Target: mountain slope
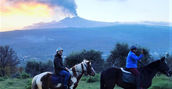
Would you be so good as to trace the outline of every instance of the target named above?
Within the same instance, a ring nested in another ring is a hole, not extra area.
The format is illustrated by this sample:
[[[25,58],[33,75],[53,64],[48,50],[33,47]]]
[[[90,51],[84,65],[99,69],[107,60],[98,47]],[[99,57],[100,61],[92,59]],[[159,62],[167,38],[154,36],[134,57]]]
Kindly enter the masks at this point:
[[[134,45],[136,44],[149,49],[152,53],[157,54],[157,53],[162,54],[167,51],[168,51],[171,45],[170,44],[170,39],[169,32],[171,31],[168,26],[159,26],[137,25],[128,25],[124,24],[126,25],[118,25],[106,27],[82,28],[61,28],[40,30],[38,29],[28,30],[18,31],[4,32],[0,32],[0,45],[10,45],[10,47],[14,48],[17,52],[20,57],[25,57],[25,59],[31,59],[35,58],[40,60],[45,59],[53,59],[54,54],[57,47],[63,47],[64,49],[64,55],[69,55],[70,53],[79,51],[83,49],[93,49],[101,51],[107,56],[117,42],[126,43],[130,45]]]
[[[115,25],[116,23],[105,22],[101,22],[88,20],[78,17],[75,17],[71,18],[66,18],[58,22],[52,21],[54,22],[44,23],[40,23],[30,26],[26,27],[26,29],[39,29],[54,28],[70,28],[68,27],[75,28],[82,28],[97,27],[102,27]]]

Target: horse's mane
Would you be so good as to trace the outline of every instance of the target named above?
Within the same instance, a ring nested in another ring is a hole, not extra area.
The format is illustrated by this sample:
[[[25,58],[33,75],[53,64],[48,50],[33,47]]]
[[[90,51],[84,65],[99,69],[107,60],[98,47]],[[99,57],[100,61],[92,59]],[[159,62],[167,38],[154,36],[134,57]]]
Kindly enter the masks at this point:
[[[75,66],[81,65],[82,64],[86,62],[88,62],[88,60],[83,60],[83,61],[77,64],[76,64],[69,69],[71,69]]]
[[[141,68],[154,68],[158,66],[160,62],[160,60],[155,60],[157,61],[154,61],[143,67]]]

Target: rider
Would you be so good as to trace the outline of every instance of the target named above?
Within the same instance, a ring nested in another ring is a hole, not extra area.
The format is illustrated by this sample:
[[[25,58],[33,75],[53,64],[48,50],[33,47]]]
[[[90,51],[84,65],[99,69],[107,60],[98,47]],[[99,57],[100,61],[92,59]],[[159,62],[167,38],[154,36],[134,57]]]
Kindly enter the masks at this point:
[[[131,73],[132,71],[132,75],[133,73],[135,77],[136,75],[136,85],[137,89],[140,89],[140,73],[137,69],[137,61],[138,61],[143,57],[143,53],[142,51],[140,56],[137,56],[136,53],[137,49],[136,46],[131,46],[130,51],[128,54],[126,61],[126,67]]]
[[[64,84],[64,89],[68,89],[68,81],[70,77],[70,73],[68,71],[66,67],[64,67],[62,60],[63,62],[62,58],[63,50],[62,48],[58,48],[56,51],[56,54],[54,58],[54,67],[56,75],[65,76],[63,84]]]

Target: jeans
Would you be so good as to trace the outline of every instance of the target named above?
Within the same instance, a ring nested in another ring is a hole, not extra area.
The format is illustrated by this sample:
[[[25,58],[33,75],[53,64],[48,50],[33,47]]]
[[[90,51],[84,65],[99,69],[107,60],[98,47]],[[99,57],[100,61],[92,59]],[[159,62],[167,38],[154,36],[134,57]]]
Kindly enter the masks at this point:
[[[67,86],[68,85],[68,81],[70,77],[70,73],[68,71],[62,70],[59,72],[60,77],[61,76],[65,76],[63,84],[65,85],[63,86]]]

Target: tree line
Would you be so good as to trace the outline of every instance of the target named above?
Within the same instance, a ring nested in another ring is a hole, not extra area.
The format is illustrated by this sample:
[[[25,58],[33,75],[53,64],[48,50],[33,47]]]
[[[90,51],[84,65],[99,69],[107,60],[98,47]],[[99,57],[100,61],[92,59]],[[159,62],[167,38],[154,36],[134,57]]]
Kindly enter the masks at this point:
[[[96,71],[96,72],[100,72],[104,69],[108,68],[109,67],[125,67],[126,59],[127,56],[129,51],[130,51],[128,44],[124,43],[117,43],[113,49],[111,51],[109,56],[105,59],[102,58],[102,53],[101,51],[91,50],[83,50],[79,52],[74,52],[69,55],[65,58],[64,64],[69,68],[79,63],[84,59],[86,59],[92,62],[92,65]],[[17,73],[19,73],[20,68],[17,66],[20,62],[15,51],[11,48],[8,46],[0,46],[0,76],[8,76]],[[48,60],[47,62],[34,61],[30,61],[26,62],[26,66],[22,69],[24,69],[23,71],[33,76],[40,73],[47,71],[49,71],[53,72],[53,62],[52,60]],[[151,55],[150,54],[148,49],[142,47],[138,47],[138,49],[136,55],[140,55],[142,49],[144,52],[144,56],[141,61],[144,65],[149,64],[153,60]],[[167,62],[170,68],[172,69],[172,55],[168,55],[167,58]],[[139,64],[139,66],[144,66],[140,64]]]

